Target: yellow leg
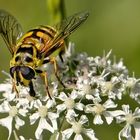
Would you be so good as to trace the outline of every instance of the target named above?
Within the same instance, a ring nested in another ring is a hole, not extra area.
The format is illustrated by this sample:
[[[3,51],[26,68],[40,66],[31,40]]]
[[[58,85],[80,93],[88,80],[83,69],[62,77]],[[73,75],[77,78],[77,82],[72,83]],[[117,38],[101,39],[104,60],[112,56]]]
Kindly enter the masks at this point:
[[[12,85],[12,93],[15,92],[16,92],[16,96],[19,97],[19,94],[16,83],[15,82],[13,78]]]
[[[58,69],[56,68],[58,68],[56,59],[54,58],[56,57],[52,57],[50,60],[51,63],[53,63],[55,75],[58,80],[63,87],[65,88],[65,86],[61,80],[58,75]]]
[[[47,73],[45,72],[43,72],[40,74],[43,79],[44,79],[46,90],[47,91],[46,95],[48,95],[51,100],[52,98],[49,91],[48,84]]]
[[[12,79],[13,87],[12,88],[12,92],[16,92],[16,96],[19,97],[19,93],[17,87],[17,81],[15,80],[16,78],[16,72],[14,72],[14,78]]]

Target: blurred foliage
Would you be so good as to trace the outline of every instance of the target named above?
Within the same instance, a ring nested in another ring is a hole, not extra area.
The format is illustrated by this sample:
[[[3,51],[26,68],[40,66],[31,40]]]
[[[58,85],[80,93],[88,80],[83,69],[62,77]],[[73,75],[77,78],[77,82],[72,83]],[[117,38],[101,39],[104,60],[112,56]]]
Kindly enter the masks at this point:
[[[111,49],[113,50],[112,56],[115,55],[117,59],[123,58],[124,62],[127,66],[129,70],[131,76],[133,71],[135,72],[135,76],[138,77],[140,76],[140,27],[140,0],[73,0],[67,1],[69,0],[64,0],[66,12],[67,16],[71,15],[77,12],[84,11],[89,11],[90,15],[88,19],[76,32],[71,35],[70,40],[76,44],[76,48],[77,52],[82,52],[84,51],[93,56],[102,55],[104,50],[107,52]],[[32,28],[42,24],[43,25],[49,24],[51,22],[51,15],[49,12],[50,10],[46,8],[47,3],[46,0],[29,0],[31,1],[23,0],[0,0],[0,8],[8,11],[16,17],[23,27],[24,31],[25,32]],[[9,61],[11,56],[2,39],[0,37],[0,71],[2,70],[9,71]],[[113,134],[116,133],[114,129],[108,130],[113,132],[106,136],[106,132],[99,130],[97,138],[100,134],[101,140],[110,139],[111,135],[113,137]],[[3,81],[6,76],[0,73],[0,81]],[[116,138],[116,136],[114,140],[118,138]]]

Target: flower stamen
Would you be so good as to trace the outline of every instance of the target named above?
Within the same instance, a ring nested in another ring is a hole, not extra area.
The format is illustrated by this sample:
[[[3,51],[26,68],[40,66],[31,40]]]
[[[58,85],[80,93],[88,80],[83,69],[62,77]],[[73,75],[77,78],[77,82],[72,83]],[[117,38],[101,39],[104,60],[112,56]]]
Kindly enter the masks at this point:
[[[69,98],[67,98],[64,103],[65,103],[65,104],[67,108],[67,109],[71,109],[74,108],[75,102],[73,99]]]
[[[83,128],[82,129],[82,124],[78,122],[74,122],[76,123],[73,123],[72,127],[73,131],[77,134],[80,134],[82,132]]]
[[[97,114],[101,114],[105,111],[105,107],[104,106],[100,104],[96,104],[92,109],[92,111],[96,113]]]
[[[126,122],[129,124],[134,124],[135,120],[134,116],[132,115],[134,114],[128,114],[124,117],[126,118]]]
[[[40,106],[42,107],[38,108],[38,111],[41,118],[45,118],[47,116],[48,112],[48,110],[46,106]]]
[[[10,109],[9,114],[9,116],[14,117],[18,114],[18,110],[16,106],[12,106]]]

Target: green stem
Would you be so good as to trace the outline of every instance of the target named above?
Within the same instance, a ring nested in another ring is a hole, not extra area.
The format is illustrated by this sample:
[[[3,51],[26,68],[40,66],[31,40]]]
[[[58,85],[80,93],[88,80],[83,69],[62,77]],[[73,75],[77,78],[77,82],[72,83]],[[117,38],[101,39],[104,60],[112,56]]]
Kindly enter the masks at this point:
[[[65,119],[65,115],[63,115],[61,121],[59,128],[59,132],[62,130],[66,120]],[[64,112],[64,114],[65,114],[65,113]]]
[[[61,22],[63,18],[64,20],[65,16],[65,7],[64,0],[46,0],[47,4],[47,8],[50,16],[50,23],[51,25]]]
[[[61,22],[62,20],[66,18],[66,12],[64,0],[46,0],[47,4],[48,14],[49,12],[50,18],[50,25],[54,25]],[[66,38],[65,41],[66,45],[68,45],[68,38]]]

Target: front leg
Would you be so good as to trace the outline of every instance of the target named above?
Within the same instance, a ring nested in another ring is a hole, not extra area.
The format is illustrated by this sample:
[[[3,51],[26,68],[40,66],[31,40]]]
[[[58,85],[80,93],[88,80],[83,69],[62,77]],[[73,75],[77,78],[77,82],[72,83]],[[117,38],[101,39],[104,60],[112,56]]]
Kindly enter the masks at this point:
[[[19,91],[18,91],[16,82],[13,78],[12,80],[12,93],[15,92],[16,93],[16,97],[19,97]]]
[[[30,96],[35,97],[36,94],[34,89],[32,81],[30,81],[29,84],[29,92]]]

